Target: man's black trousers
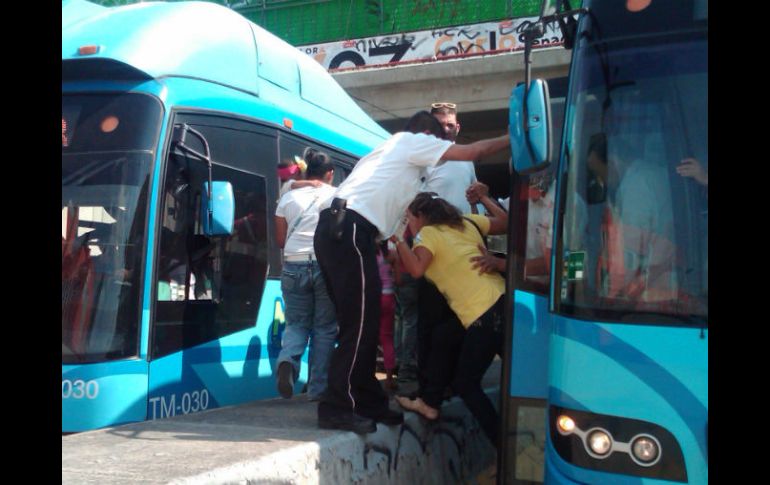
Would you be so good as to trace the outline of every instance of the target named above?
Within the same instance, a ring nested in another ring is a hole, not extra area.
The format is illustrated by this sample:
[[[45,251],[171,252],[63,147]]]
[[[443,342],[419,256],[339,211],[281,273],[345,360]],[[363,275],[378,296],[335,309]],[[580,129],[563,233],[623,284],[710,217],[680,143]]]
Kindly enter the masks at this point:
[[[327,390],[319,403],[319,416],[327,417],[336,414],[352,411],[361,416],[375,418],[388,411],[388,398],[375,375],[376,358],[379,333],[381,284],[376,258],[378,229],[363,217],[352,210],[347,210],[341,226],[337,225],[330,209],[324,209],[320,214],[314,238],[314,249],[331,298],[335,305],[339,327],[338,346],[333,350],[330,361]],[[341,229],[341,237],[337,240],[333,233],[335,228]]]

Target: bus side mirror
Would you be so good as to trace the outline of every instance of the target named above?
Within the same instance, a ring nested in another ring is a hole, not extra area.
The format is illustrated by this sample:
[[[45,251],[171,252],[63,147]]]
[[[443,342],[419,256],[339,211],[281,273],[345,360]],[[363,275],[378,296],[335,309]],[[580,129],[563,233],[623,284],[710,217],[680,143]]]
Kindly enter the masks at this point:
[[[517,85],[512,92],[509,109],[509,120],[512,161],[514,168],[517,172],[529,171],[549,162],[551,147],[550,103],[547,83],[543,80],[537,79],[531,82],[526,101],[524,99],[525,93],[524,84]],[[524,124],[525,115],[527,121],[526,128]]]
[[[233,188],[230,182],[222,181],[213,181],[211,188],[211,197],[209,200],[208,182],[203,183],[203,189],[201,193],[201,209],[200,213],[202,230],[204,235],[211,236],[227,236],[232,234],[234,223],[235,204]]]

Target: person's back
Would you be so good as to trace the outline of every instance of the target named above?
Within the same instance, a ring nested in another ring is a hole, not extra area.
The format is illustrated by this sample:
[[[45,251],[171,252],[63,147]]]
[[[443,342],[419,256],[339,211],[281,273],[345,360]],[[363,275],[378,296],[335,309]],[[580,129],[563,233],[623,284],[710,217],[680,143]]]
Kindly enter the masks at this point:
[[[599,247],[596,270],[597,291],[600,297],[615,300],[627,300],[643,305],[659,301],[676,301],[678,285],[675,270],[676,250],[673,238],[672,203],[669,177],[666,169],[657,159],[639,159],[633,140],[622,136],[611,137],[601,132],[591,136],[586,162],[591,173],[603,190],[598,192],[602,208]]]
[[[310,340],[309,373],[307,389],[309,399],[317,401],[327,388],[329,360],[337,333],[335,309],[326,291],[326,285],[314,253],[313,240],[318,222],[321,204],[335,193],[335,188],[329,185],[333,177],[333,164],[326,153],[307,150],[305,156],[308,162],[308,179],[320,182],[318,186],[307,186],[289,191],[280,198],[275,215],[275,234],[278,245],[284,249],[281,288],[285,304],[286,326],[282,337],[281,348],[277,361],[277,388],[282,397],[291,399],[295,382],[300,372],[301,358]]]
[[[479,244],[484,244],[479,230],[489,232],[489,221],[485,216],[467,215],[470,220],[463,220],[464,228],[460,229],[444,225],[431,225],[423,227],[415,238],[414,247],[427,247],[434,256],[424,275],[434,284],[447,299],[448,304],[464,325],[468,325],[488,309],[504,293],[505,281],[499,273],[480,273],[472,267],[471,258],[479,254]],[[477,223],[478,230],[472,223]]]
[[[502,355],[502,319],[504,302],[505,282],[499,273],[480,273],[471,262],[483,247],[483,237],[489,234],[501,234],[507,229],[507,214],[485,195],[482,202],[491,212],[490,217],[474,215],[463,216],[446,201],[431,193],[420,193],[409,206],[407,215],[411,231],[417,232],[412,250],[401,241],[397,241],[397,249],[408,271],[415,277],[427,276],[445,296],[456,317],[439,322],[430,335],[431,339],[427,357],[424,382],[420,382],[419,396],[413,399],[399,396],[397,400],[405,409],[417,412],[430,420],[437,419],[443,390],[451,383],[453,390],[461,397],[493,444],[497,445],[497,412],[481,387],[481,379],[496,355]]]
[[[448,141],[422,133],[399,132],[381,144],[357,163],[354,169],[338,188],[336,197],[347,200],[347,208],[355,211],[370,221],[386,237],[392,235],[412,196],[419,191],[427,167],[435,163],[440,155],[449,145]]]
[[[335,194],[336,188],[326,183],[317,187],[311,186],[290,190],[283,195],[279,201],[277,213],[285,217],[290,233],[284,248],[284,255],[313,254],[313,238],[318,221],[321,205]]]
[[[645,302],[674,299],[678,285],[676,280],[675,253],[672,203],[669,179],[666,169],[638,160],[631,163],[624,172],[614,198],[613,207],[622,232],[624,277],[624,287],[628,288],[627,296]]]

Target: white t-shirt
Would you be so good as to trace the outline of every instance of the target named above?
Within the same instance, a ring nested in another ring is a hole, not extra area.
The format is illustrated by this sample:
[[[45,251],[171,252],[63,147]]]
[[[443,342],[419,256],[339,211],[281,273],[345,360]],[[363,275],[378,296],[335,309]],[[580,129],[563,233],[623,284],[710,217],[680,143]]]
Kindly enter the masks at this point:
[[[276,215],[285,218],[287,222],[287,239],[284,249],[284,256],[293,255],[314,255],[313,239],[319,216],[320,209],[335,193],[335,187],[325,184],[319,187],[305,187],[288,191],[280,199],[276,211]]]
[[[347,200],[347,208],[354,210],[378,228],[383,239],[393,235],[404,217],[406,208],[420,190],[426,167],[435,166],[446,151],[452,146],[452,142],[421,133],[399,132],[381,144],[357,163],[351,173],[340,185],[335,196]],[[324,207],[328,207],[332,200],[328,200]]]
[[[473,183],[477,181],[474,164],[470,162],[459,162],[445,163],[438,166],[427,169],[427,177],[424,183],[422,190],[428,192],[434,192],[460,210],[461,214],[468,214],[472,212],[471,207],[466,198],[466,190]]]
[[[628,168],[622,177],[615,196],[614,211],[623,228],[624,261],[627,279],[638,273],[646,274],[651,266],[668,267],[668,275],[675,274],[675,255],[672,201],[669,177],[664,168],[648,164],[643,161],[635,161]],[[654,282],[648,281],[648,285],[653,286]],[[657,286],[666,285],[658,281]]]
[[[526,255],[527,259],[535,258],[544,256],[543,247],[551,247],[552,224],[553,218],[555,187],[555,183],[552,183],[547,192],[539,200],[530,200],[528,208],[527,235],[527,244]]]

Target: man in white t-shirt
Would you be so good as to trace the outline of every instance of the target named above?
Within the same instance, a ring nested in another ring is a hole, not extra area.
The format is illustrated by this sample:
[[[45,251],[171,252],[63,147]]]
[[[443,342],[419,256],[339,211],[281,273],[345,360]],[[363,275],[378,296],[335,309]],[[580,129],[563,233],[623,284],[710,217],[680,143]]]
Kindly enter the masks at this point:
[[[466,197],[466,190],[471,184],[477,181],[474,164],[470,161],[459,161],[455,163],[438,165],[427,169],[427,176],[422,190],[426,192],[434,192],[460,210],[462,214],[476,213]],[[440,103],[432,103],[430,113],[437,118],[444,130],[446,139],[454,143],[461,127],[457,120],[457,107],[455,103],[442,102]]]
[[[341,183],[334,198],[321,212],[314,240],[315,253],[336,308],[339,326],[338,345],[332,353],[327,390],[321,399],[318,410],[319,427],[327,429],[343,429],[362,434],[376,431],[376,422],[399,424],[403,422],[403,413],[389,409],[387,396],[375,376],[376,355],[379,327],[381,286],[376,258],[377,242],[403,232],[405,209],[420,189],[425,169],[450,160],[472,160],[507,149],[510,138],[506,135],[465,145],[455,145],[444,139],[444,131],[436,118],[425,110],[412,116],[404,131],[392,136],[359,161],[345,181]]]
[[[281,287],[285,305],[286,326],[282,336],[281,350],[277,360],[277,388],[282,397],[291,399],[296,381],[300,371],[301,359],[310,339],[309,367],[307,392],[310,400],[318,400],[327,387],[328,364],[337,334],[336,311],[327,291],[313,248],[313,240],[321,205],[334,195],[336,189],[330,185],[333,178],[334,166],[327,154],[313,150],[306,151],[308,181],[319,182],[317,186],[307,186],[287,191],[279,200],[275,216],[276,237],[278,245],[283,248],[283,264],[281,278]]]
[[[633,158],[639,151],[633,148],[633,139],[620,135],[609,138],[606,133],[600,132],[590,136],[587,162],[588,169],[602,188],[605,198],[601,224],[601,243],[597,264],[596,275],[598,292],[601,297],[627,301],[629,305],[633,303],[641,305],[676,300],[678,292],[673,220],[671,216],[672,199],[668,171],[655,160]]]

